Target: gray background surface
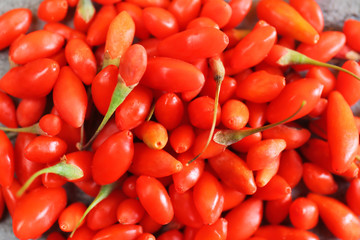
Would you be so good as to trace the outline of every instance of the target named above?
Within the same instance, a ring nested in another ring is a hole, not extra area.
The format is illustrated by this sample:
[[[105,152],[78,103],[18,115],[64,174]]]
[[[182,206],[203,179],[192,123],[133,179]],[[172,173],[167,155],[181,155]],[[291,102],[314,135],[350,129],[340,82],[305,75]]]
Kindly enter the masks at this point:
[[[359,19],[360,15],[360,0],[317,0],[323,11],[325,16],[325,24],[327,29],[341,29],[343,24],[344,20],[348,18],[355,18]],[[42,0],[0,0],[0,15],[11,9],[22,7],[28,8],[32,10],[34,20],[30,30],[41,28],[44,22],[37,20],[36,15],[37,7]],[[0,240],[12,240],[16,239],[12,232],[11,224],[11,220],[6,212],[6,214],[0,221]],[[0,78],[8,71],[9,67],[7,52],[7,50],[2,50],[4,51],[0,51]],[[252,13],[245,21],[242,25],[247,26],[251,26],[256,20],[256,16]],[[332,239],[328,232],[324,232],[322,239]]]

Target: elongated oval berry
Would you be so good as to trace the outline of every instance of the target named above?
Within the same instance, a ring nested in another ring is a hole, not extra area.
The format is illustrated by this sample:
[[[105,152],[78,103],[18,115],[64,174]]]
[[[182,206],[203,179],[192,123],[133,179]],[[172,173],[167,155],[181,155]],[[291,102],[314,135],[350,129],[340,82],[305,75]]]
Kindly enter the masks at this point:
[[[210,166],[212,167],[223,182],[227,185],[245,194],[254,194],[257,188],[255,182],[253,173],[248,167],[245,161],[238,156],[238,155],[227,149],[225,151],[218,155],[209,159]]]
[[[320,98],[323,89],[323,85],[319,83],[316,79],[304,78],[290,83],[286,85],[279,95],[275,99],[271,101],[266,110],[266,117],[269,122],[272,123],[278,122],[294,114],[304,100],[306,102],[305,106],[290,120],[294,120],[302,117],[308,114],[314,107]]]
[[[65,154],[67,149],[67,145],[65,141],[60,138],[56,137],[43,136],[39,136],[34,139],[26,146],[24,154],[26,158],[27,158],[32,161],[42,163],[49,163],[60,160],[60,156],[61,157]]]
[[[0,131],[0,181],[0,185],[3,187],[9,187],[12,183],[14,176],[14,170],[15,172],[14,165],[14,150],[12,145],[10,141],[6,135],[3,131]]]
[[[360,239],[360,221],[358,217],[350,210],[348,206],[337,200],[333,198],[313,193],[309,193],[307,198],[315,202],[319,209],[320,216],[322,220],[325,224],[328,229],[337,237],[341,239]]]
[[[172,13],[165,9],[158,7],[146,7],[142,12],[142,18],[145,26],[150,33],[157,38],[162,39],[166,37],[170,36],[178,32],[179,30],[178,24],[176,19],[174,15]]]
[[[207,172],[203,172],[200,178],[195,185],[193,189],[193,193],[194,203],[197,210],[204,224],[212,224],[216,222],[220,216],[223,210],[224,200],[224,194],[222,186],[218,180],[211,173]]]
[[[280,0],[263,0],[258,3],[257,8],[256,7],[258,18],[264,20],[276,28],[277,32],[281,35],[288,36],[305,43],[311,44],[315,44],[319,39],[319,34],[294,8],[284,1]]]
[[[167,91],[172,92],[178,92],[191,91],[196,90],[203,86],[205,79],[203,73],[194,66],[192,64],[176,59],[164,57],[156,57],[149,60],[145,73],[141,81],[145,85],[155,89]]]
[[[135,31],[135,24],[130,15],[125,11],[121,11],[111,22],[106,37],[105,50],[109,55],[111,59],[120,59],[121,57],[133,42]]]
[[[115,134],[108,138],[95,152],[92,164],[92,175],[95,182],[101,185],[104,185],[112,183],[119,179],[129,168],[133,158],[134,153],[133,136],[131,132],[127,130]]]
[[[268,54],[275,43],[277,35],[275,28],[262,21],[258,22],[259,26],[254,28],[251,32],[242,39],[235,47],[232,54],[230,62],[232,68],[236,69],[237,73],[241,71],[254,66],[261,62]]]
[[[332,170],[338,173],[342,173],[346,171],[350,166],[356,156],[359,143],[359,134],[355,123],[354,116],[352,112],[350,107],[342,95],[338,91],[334,91],[329,94],[329,100],[327,110],[327,133],[330,152]]]
[[[85,115],[87,107],[88,101],[86,91],[84,86],[81,81],[69,67],[66,66],[61,69],[59,77],[54,87],[53,93],[53,97],[54,105],[60,116],[63,120],[73,127],[77,128],[81,127],[85,119]]]
[[[0,123],[8,127],[12,128],[16,128],[18,126],[17,117],[17,113],[16,115],[17,110],[15,108],[15,104],[12,98],[5,93],[1,91],[0,92]]]
[[[96,74],[97,69],[96,60],[94,55],[91,49],[86,42],[80,39],[71,39],[67,44],[65,48],[65,53],[66,59],[69,65],[76,75],[87,85],[91,84]]]
[[[17,203],[13,216],[13,228],[15,236],[21,239],[29,239],[36,238],[40,236],[45,232],[55,223],[63,209],[65,208],[67,201],[66,191],[62,188],[50,188],[40,187],[35,189],[29,193],[23,196]]]
[[[7,47],[18,37],[22,34],[25,34],[29,28],[31,23],[32,18],[32,14],[30,10],[31,9],[21,8],[16,8],[18,9],[13,9],[5,13],[0,16],[0,50],[1,50]]]
[[[156,222],[164,225],[168,223],[172,220],[174,216],[174,212],[172,204],[169,196],[164,186],[155,178],[148,176],[140,176],[136,181],[136,191],[138,195],[139,199],[145,210]]]
[[[159,53],[161,56],[175,58],[187,61],[195,60],[199,59],[212,57],[217,55],[221,53],[227,46],[229,42],[227,35],[221,31],[215,28],[211,27],[200,27],[186,30],[172,35],[164,39],[159,43],[158,48]]]
[[[37,30],[26,35],[22,37],[16,41],[11,46],[9,51],[9,55],[12,61],[18,64],[24,64],[33,60],[52,56],[56,53],[63,47],[64,43],[64,37],[55,33],[50,32],[45,30]]]
[[[60,69],[59,65],[56,61],[45,58],[40,59],[29,62],[23,66],[13,68],[3,76],[0,80],[0,89],[11,95],[15,97],[22,98],[37,98],[46,96],[50,93],[59,75]]]
[[[47,22],[58,22],[63,20],[66,16],[68,9],[68,1],[66,0],[44,0],[39,5],[37,14],[40,19]]]
[[[318,1],[312,0],[289,0],[289,4],[302,15],[302,17],[310,23],[318,33],[322,33],[324,26],[324,20],[323,13],[320,7],[317,2]]]
[[[225,217],[228,222],[228,237],[231,239],[248,239],[258,229],[262,219],[263,211],[263,204],[261,200],[256,198],[251,198],[241,203],[236,207],[231,210]]]
[[[142,227],[143,226],[130,224],[130,225],[115,224],[115,225],[110,226],[103,229],[97,232],[92,238],[93,240],[114,239],[134,239],[134,240],[143,233],[143,231]]]
[[[145,175],[155,177],[162,177],[169,176],[182,170],[183,167],[180,161],[176,160],[174,157],[164,150],[158,150],[152,149],[148,147],[143,143],[135,143],[134,146],[135,152],[133,162],[129,170],[131,172],[137,175]]]
[[[119,130],[126,130],[124,129],[130,130],[138,126],[143,122],[144,122],[150,110],[153,98],[153,94],[151,90],[141,85],[136,86],[126,98],[122,104],[118,107],[115,113],[115,121],[117,126]]]
[[[122,79],[125,82],[126,86],[134,86],[139,83],[146,69],[147,63],[147,56],[145,48],[142,45],[138,44],[132,44],[126,51],[122,57],[120,61],[119,68],[119,77],[120,75]]]

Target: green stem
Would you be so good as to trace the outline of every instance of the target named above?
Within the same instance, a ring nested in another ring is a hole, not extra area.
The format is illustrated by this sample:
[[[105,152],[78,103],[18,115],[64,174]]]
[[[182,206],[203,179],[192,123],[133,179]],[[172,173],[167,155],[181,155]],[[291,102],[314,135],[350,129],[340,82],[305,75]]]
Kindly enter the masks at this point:
[[[75,232],[88,214],[91,210],[103,200],[110,195],[117,185],[117,182],[106,185],[103,185],[100,190],[99,192],[93,201],[88,207],[81,218],[78,222],[76,226],[70,235],[71,238]]]
[[[113,66],[119,67],[120,63],[120,58],[118,58],[112,59],[108,51],[105,51],[104,56],[102,67],[102,69],[103,69],[108,66],[111,65],[115,65]]]
[[[68,179],[69,180],[74,180],[79,179],[84,176],[84,174],[82,170],[78,167],[74,165],[66,163],[66,160],[61,160],[58,164],[42,169],[34,173],[25,183],[19,190],[17,193],[18,198],[19,197],[23,195],[23,194],[33,182],[36,178],[43,174],[48,173],[53,173],[64,177]]]
[[[187,165],[191,164],[194,161],[198,158],[205,152],[211,141],[214,134],[216,122],[217,113],[217,109],[219,104],[219,98],[221,87],[225,74],[225,69],[222,62],[219,58],[209,58],[209,63],[214,73],[213,77],[216,82],[216,86],[214,102],[214,107],[212,125],[210,131],[209,136],[205,145],[201,152],[188,162]]]
[[[151,107],[150,111],[146,119],[146,121],[150,121],[154,113],[155,109],[155,103],[153,103]]]
[[[78,146],[79,150],[87,148],[93,141],[99,133],[104,127],[116,110],[119,106],[125,99],[135,86],[126,86],[125,82],[121,79],[117,82],[117,83],[114,90],[109,107],[102,121],[97,129],[89,141],[83,146]]]
[[[89,23],[93,17],[96,11],[94,6],[91,0],[80,0],[78,3],[77,10],[82,19],[87,23]]]
[[[330,68],[347,73],[348,74],[360,81],[360,77],[348,70],[344,68],[334,65],[330,64],[317,61],[309,58],[309,64],[317,66]]]
[[[33,125],[28,127],[18,128],[9,128],[2,126],[0,126],[0,130],[4,131],[5,132],[22,133],[29,133],[38,134],[40,135],[45,133],[40,129],[38,123],[37,123]]]
[[[228,146],[239,141],[244,138],[255,133],[263,131],[274,127],[284,123],[288,121],[288,120],[292,118],[299,113],[299,112],[303,107],[306,103],[306,101],[303,101],[301,105],[297,111],[293,114],[287,118],[279,122],[267,125],[257,128],[253,129],[237,130],[222,130],[217,132],[214,136],[214,141],[219,144]]]
[[[293,50],[289,49],[288,48],[288,52],[277,61],[277,63],[283,66],[294,64],[309,64],[311,65],[323,67],[330,68],[347,73],[355,78],[360,81],[360,77],[344,68],[334,65],[326,63],[324,63],[308,57],[305,55]]]

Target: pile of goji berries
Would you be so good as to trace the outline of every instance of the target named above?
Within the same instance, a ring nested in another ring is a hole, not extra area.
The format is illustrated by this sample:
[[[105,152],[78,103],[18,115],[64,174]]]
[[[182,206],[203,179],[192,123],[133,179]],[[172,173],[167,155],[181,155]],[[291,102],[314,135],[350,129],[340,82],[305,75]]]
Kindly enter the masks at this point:
[[[349,19],[344,24],[343,31],[323,31],[324,23],[322,11],[314,0],[260,0],[256,6],[258,21],[253,29],[236,29],[254,4],[249,0],[111,0],[46,0],[39,5],[37,16],[46,23],[43,29],[28,32],[33,16],[29,9],[14,9],[0,16],[0,50],[9,48],[10,69],[0,80],[0,177],[0,217],[6,208],[12,218],[14,235],[20,239],[32,239],[44,236],[49,240],[73,239],[176,240],[212,240],[265,239],[314,240],[322,238],[317,232],[319,223],[338,239],[360,239],[359,117],[355,116],[350,107],[360,100],[360,67],[358,63],[360,48],[360,21]],[[93,201],[89,203],[72,197],[75,191],[89,195]],[[325,63],[335,58],[343,60],[342,68]],[[73,20],[73,28],[61,23],[65,18]],[[339,183],[347,188],[340,191]]]

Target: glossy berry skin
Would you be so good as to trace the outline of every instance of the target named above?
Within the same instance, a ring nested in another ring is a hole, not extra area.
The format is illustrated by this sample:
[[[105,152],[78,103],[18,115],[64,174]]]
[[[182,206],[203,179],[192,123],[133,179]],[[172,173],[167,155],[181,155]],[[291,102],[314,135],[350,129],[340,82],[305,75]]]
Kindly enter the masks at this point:
[[[174,15],[177,20],[180,29],[184,29],[189,22],[198,16],[199,13],[201,8],[201,1],[199,0],[174,0],[176,1],[171,1],[170,6],[169,4],[168,10]]]
[[[285,78],[282,76],[271,74],[264,70],[260,70],[250,74],[249,76],[242,80],[237,82],[237,88],[236,95],[242,99],[248,100],[252,102],[259,103],[263,103],[268,102],[272,100],[278,96],[285,86]]]
[[[114,65],[109,65],[100,71],[94,78],[92,82],[91,89],[92,99],[98,111],[103,115],[105,115],[107,111],[110,104],[112,94],[115,88],[117,81],[118,68]]]
[[[92,239],[94,240],[111,239],[125,239],[134,240],[143,233],[142,227],[139,225],[126,225],[116,224],[103,229],[98,232],[94,235]]]
[[[217,23],[220,28],[223,28],[229,21],[232,14],[232,9],[228,3],[224,1],[220,1],[216,0],[217,1],[210,1],[205,3],[202,8],[200,14],[201,17],[207,17],[213,20]]]
[[[104,5],[96,14],[93,20],[92,20],[87,32],[86,38],[86,42],[91,46],[95,46],[100,45],[105,43],[106,39],[106,34],[109,28],[111,21],[115,18],[117,14],[116,9],[113,5]]]
[[[186,30],[172,35],[164,39],[159,43],[158,48],[159,53],[161,56],[179,59],[186,61],[192,61],[204,58],[212,57],[218,55],[225,49],[228,44],[229,40],[226,34],[219,30],[215,28],[211,27],[200,27]]]
[[[85,116],[88,102],[88,100],[85,88],[81,81],[71,69],[71,68],[66,66],[61,69],[59,77],[54,87],[53,93],[53,97],[54,105],[59,114],[62,119],[74,128],[78,128],[82,125],[85,120]]]
[[[328,229],[337,237],[344,239],[358,239],[360,236],[360,221],[358,217],[344,204],[337,200],[333,198],[313,193],[309,193],[307,198],[315,202],[319,209],[319,213],[322,220],[325,224]]]
[[[226,219],[224,218],[219,218],[214,224],[210,225],[205,225],[199,229],[200,230],[196,233],[195,240],[206,240],[204,239],[213,240],[227,240],[228,223]]]
[[[277,0],[262,0],[257,6],[256,10],[259,18],[266,21],[277,29],[278,34],[291,37],[302,42],[310,44],[315,44],[319,39],[319,34],[296,10],[287,3],[283,1]]]
[[[202,96],[195,99],[189,103],[188,108],[188,112],[190,123],[195,127],[202,129],[210,129],[213,119],[215,103],[215,101],[213,98],[206,96]],[[221,108],[218,104],[217,108],[216,123],[215,122],[216,125],[220,123],[221,113]]]
[[[30,126],[38,122],[41,117],[42,116],[46,106],[46,98],[44,97],[42,98],[30,98],[22,99],[22,100],[19,104],[16,111],[16,115],[18,122],[20,126],[25,127]]]
[[[42,234],[50,228],[55,222],[66,205],[67,200],[66,191],[62,188],[50,188],[40,187],[35,189],[22,197],[17,204],[14,212],[13,219],[13,228],[15,236],[21,239],[27,239],[36,238]]]
[[[32,14],[30,10],[25,8],[18,8],[9,11],[5,13],[0,16],[0,29],[2,29],[0,33],[0,50],[1,50],[7,47],[18,37],[22,34],[25,34],[30,26],[32,18]]]
[[[292,202],[290,206],[289,213],[290,220],[295,227],[301,229],[307,230],[313,228],[317,225],[318,221],[319,213],[317,205],[312,201],[306,198],[301,198],[301,197],[296,199]]]
[[[253,235],[258,228],[262,219],[263,207],[261,199],[251,198],[241,203],[236,207],[231,210],[225,217],[228,223],[228,238],[233,239],[246,239]]]
[[[183,167],[182,163],[176,159],[170,154],[166,151],[162,149],[160,150],[152,149],[147,146],[143,143],[134,143],[134,154],[133,161],[129,169],[130,172],[139,175],[145,175],[158,178],[163,177],[169,176],[173,174],[181,171]]]
[[[358,178],[351,180],[349,188],[347,189],[346,196],[346,200],[347,204],[352,210],[356,215],[360,215],[360,208],[358,204],[357,204],[360,198],[360,190],[359,192],[360,186],[360,179]]]
[[[200,178],[197,182],[194,187],[193,194],[195,206],[199,213],[202,219],[204,224],[212,224],[217,221],[223,209],[224,200],[223,191],[222,187],[220,183],[211,173],[207,172],[203,172]]]
[[[155,107],[155,111],[154,113],[156,118],[167,130],[171,130],[178,126],[181,122],[183,117],[184,111],[184,105],[180,98],[174,93],[166,93],[161,96],[156,102]]]
[[[332,174],[330,172],[323,168],[315,164],[311,163],[304,163],[303,166],[303,180],[307,188],[312,192],[325,195],[334,194],[338,189],[338,185],[335,181]]]
[[[54,136],[60,133],[61,132],[62,124],[62,120],[57,116],[53,114],[47,114],[43,116],[42,116],[39,121],[39,126],[43,132],[44,131],[47,134],[51,136]]]
[[[249,111],[247,106],[242,102],[238,100],[234,99],[230,99],[224,103],[222,107],[221,117],[221,121],[223,125],[230,129],[240,129],[244,127],[245,127],[248,122],[249,118]]]
[[[17,126],[17,119],[15,105],[13,99],[5,93],[4,92],[0,92],[0,122],[4,125],[8,127],[16,128]]]
[[[224,27],[224,29],[233,29],[241,23],[250,10],[252,5],[252,1],[250,0],[232,0],[228,2],[232,10],[232,13],[228,22]]]
[[[331,165],[332,169],[336,172],[341,173],[345,172],[350,166],[353,161],[355,156],[357,152],[359,141],[359,135],[355,123],[354,117],[349,105],[341,94],[337,91],[333,91],[329,96],[328,101],[329,99],[327,110],[327,130],[331,161]],[[341,116],[338,114],[341,113]]]
[[[121,202],[118,206],[116,212],[118,222],[122,224],[135,224],[139,222],[142,218],[144,215],[145,211],[143,207],[138,200],[132,198],[128,198]]]
[[[14,150],[12,145],[6,134],[2,131],[0,131],[0,138],[1,142],[0,149],[0,185],[3,187],[8,187],[11,185],[14,178],[14,170],[15,172],[14,163]]]
[[[69,232],[73,231],[81,217],[85,211],[86,210],[86,206],[84,203],[80,202],[75,202],[66,207],[61,213],[58,219],[58,223],[60,228],[63,232]],[[83,225],[84,221],[83,220],[79,226]]]
[[[37,136],[35,134],[25,133],[19,133],[14,146],[15,168],[15,173],[19,182],[19,183],[24,184],[28,179],[30,177],[36,172],[43,168],[44,168],[45,164],[41,163],[37,163],[30,160],[25,157],[24,151],[29,143]],[[42,179],[38,178],[29,186],[28,190],[30,190],[40,186],[41,184],[41,180]]]
[[[59,75],[60,68],[58,63],[53,60],[45,58],[35,60],[27,63],[27,64],[13,68],[3,76],[0,80],[0,89],[11,95],[15,97],[22,98],[37,98],[44,97],[50,93]]]
[[[143,20],[143,8],[142,8],[137,5],[133,3],[123,1],[116,4],[116,8],[118,12],[125,11],[127,11],[132,18],[135,24],[135,36],[140,39],[149,39],[150,34],[146,27],[145,28],[145,24]]]
[[[194,201],[193,192],[194,191],[190,190],[183,192],[179,192],[175,189],[174,185],[170,185],[169,190],[169,195],[171,199],[171,201],[173,205],[175,217],[179,223],[196,228],[203,226],[203,222],[201,217],[195,206]]]
[[[95,230],[96,231],[101,229],[106,228],[116,223],[117,221],[116,210],[120,203],[125,200],[125,197],[123,193],[119,189],[115,189],[112,193],[92,209],[89,213],[86,219],[86,224],[91,230]]]
[[[115,113],[115,121],[117,126],[119,130],[130,130],[138,126],[143,122],[144,122],[150,110],[153,98],[153,92],[148,88],[141,85],[138,85],[127,97],[121,105],[117,109]]]
[[[324,20],[323,13],[320,7],[315,0],[304,0],[306,1],[300,0],[292,0],[288,3],[299,12],[305,20],[307,20],[315,29],[318,33],[321,33],[324,27]]]
[[[256,27],[247,35],[236,45],[232,54],[231,61],[230,63],[232,68],[236,69],[237,73],[241,71],[254,66],[264,60],[267,55],[270,51],[275,42],[277,35],[275,28],[269,25],[263,21],[258,22],[258,27]]]
[[[42,136],[40,135],[35,138],[26,146],[24,154],[26,158],[27,158],[32,161],[40,163],[49,163],[60,160],[60,156],[61,157],[65,154],[67,149],[67,145],[65,141],[60,138],[56,137]]]
[[[341,72],[338,73],[335,83],[335,89],[341,93],[350,106],[354,105],[360,98],[360,94],[356,90],[360,85],[358,80],[348,74]],[[360,75],[360,68],[359,64],[355,61],[351,60],[347,60],[342,66],[344,68],[357,75]]]
[[[200,88],[205,82],[204,76],[201,71],[191,64],[180,60],[166,57],[158,57],[149,59],[147,67],[144,75],[141,81],[146,86],[150,87],[154,89],[172,92],[180,92],[196,90]]]
[[[45,0],[40,3],[37,14],[40,19],[47,22],[55,22],[62,21],[66,16],[68,9],[68,4],[67,0]]]
[[[91,84],[96,74],[97,69],[95,57],[91,49],[86,42],[80,39],[71,39],[67,44],[65,48],[65,55],[68,63],[71,68],[78,77],[87,85]]]
[[[92,176],[95,182],[101,185],[104,185],[112,183],[119,179],[129,168],[133,158],[134,153],[133,136],[130,131],[125,130],[115,134],[108,138],[97,150],[94,155],[92,166]]]
[[[284,197],[280,199],[268,201],[266,202],[264,212],[264,216],[269,223],[273,225],[279,224],[283,222],[285,220],[289,213],[289,209],[292,202],[292,198],[290,193]]]
[[[179,30],[178,24],[176,19],[174,15],[172,13],[165,9],[158,7],[147,7],[149,8],[145,8],[142,12],[142,16],[144,24],[147,29],[151,34],[157,38],[161,39],[172,35],[178,32]]]
[[[267,225],[265,226],[261,226],[255,233],[255,237],[263,237],[264,239],[273,240],[281,239],[304,240],[319,240],[319,237],[315,234],[309,231],[284,226],[280,225]]]
[[[205,164],[204,160],[202,159],[198,159],[194,160],[191,164],[186,164],[195,157],[193,153],[192,155],[189,151],[184,153],[180,154],[176,158],[183,164],[183,168],[180,172],[172,174],[172,178],[174,183],[174,187],[178,193],[183,193],[190,189],[194,186],[201,176],[204,170]]]
[[[296,116],[290,119],[294,120],[302,117],[309,113],[314,107],[320,98],[323,89],[323,85],[313,79],[304,78],[290,83],[285,86],[283,90],[275,99],[271,101],[266,110],[266,117],[269,122],[274,123],[282,120],[294,113],[300,107],[302,102],[306,100],[306,103]]]
[[[24,64],[33,60],[52,56],[56,53],[63,47],[64,43],[64,37],[55,33],[50,32],[45,30],[37,30],[26,35],[22,37],[16,41],[11,45],[9,54],[12,60],[13,61],[18,64]]]
[[[210,165],[225,184],[236,189],[237,190],[246,194],[254,194],[257,188],[255,183],[254,176],[253,172],[249,168],[245,161],[236,154],[228,149],[226,150],[216,156],[209,158]]]
[[[164,186],[155,178],[147,176],[140,176],[136,182],[136,191],[138,195],[139,199],[145,210],[156,222],[162,224],[166,224],[170,222],[174,216],[174,212],[172,204],[169,196]]]
[[[356,33],[360,27],[360,21],[353,19],[348,19],[344,22],[343,31],[346,36],[347,45],[357,51],[359,51],[360,49],[360,48],[357,43],[358,43],[359,37]]]

